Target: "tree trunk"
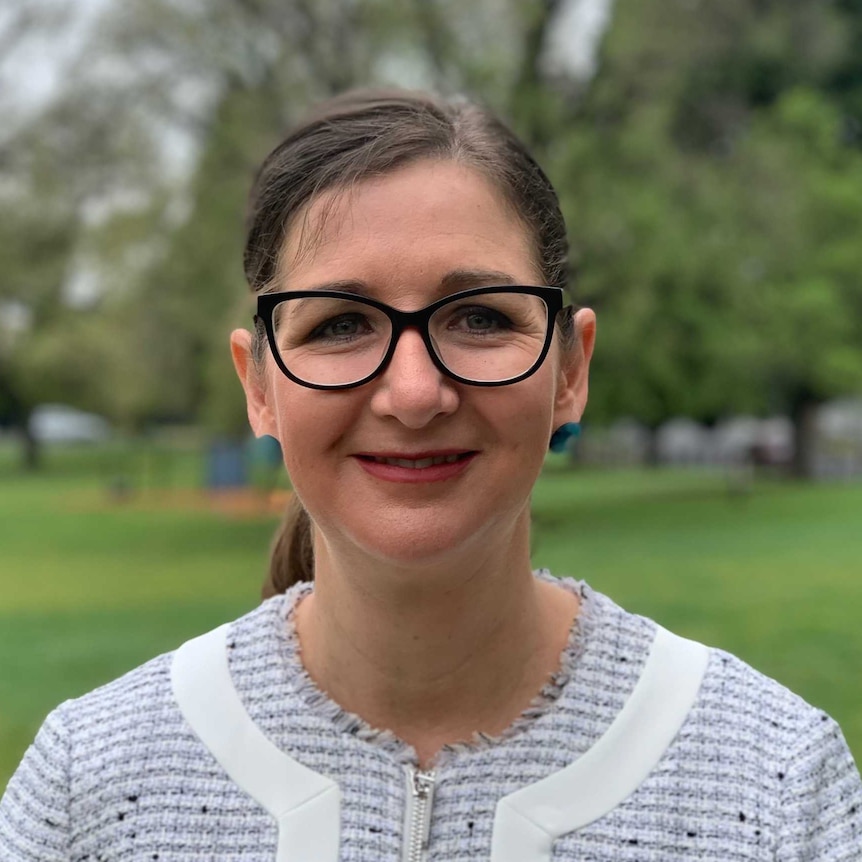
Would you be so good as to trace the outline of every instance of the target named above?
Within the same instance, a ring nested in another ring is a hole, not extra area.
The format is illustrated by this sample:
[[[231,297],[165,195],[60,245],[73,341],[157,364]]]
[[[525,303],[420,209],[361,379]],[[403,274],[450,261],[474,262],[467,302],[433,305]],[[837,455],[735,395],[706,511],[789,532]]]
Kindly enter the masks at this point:
[[[41,467],[42,461],[42,448],[40,442],[32,433],[29,427],[28,417],[25,417],[23,422],[17,429],[22,446],[21,455],[21,464],[24,469],[29,472],[37,471]]]
[[[816,420],[819,401],[806,393],[796,398],[792,407],[791,414],[794,431],[794,450],[790,468],[792,476],[799,479],[810,480],[815,478],[815,468],[817,435]]]
[[[650,468],[655,469],[660,466],[659,443],[658,426],[648,426],[648,439],[645,454],[644,466]]]
[[[31,432],[29,423],[31,408],[13,383],[11,375],[5,366],[0,365],[0,414],[21,443],[21,458],[20,463],[23,469],[30,471],[36,471],[41,465],[41,446],[39,441]]]
[[[511,113],[517,129],[532,147],[544,150],[553,138],[553,129],[537,95],[544,85],[541,63],[549,33],[562,4],[561,0],[541,0],[534,11],[534,16],[523,35],[523,55],[512,95]]]

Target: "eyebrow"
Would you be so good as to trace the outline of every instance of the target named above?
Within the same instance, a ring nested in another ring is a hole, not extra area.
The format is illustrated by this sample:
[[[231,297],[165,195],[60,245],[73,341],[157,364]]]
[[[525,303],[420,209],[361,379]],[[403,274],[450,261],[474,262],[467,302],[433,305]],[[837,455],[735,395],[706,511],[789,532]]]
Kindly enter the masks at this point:
[[[450,271],[443,276],[436,291],[441,297],[449,293],[477,286],[512,285],[516,283],[515,277],[501,271],[472,269],[457,269]],[[344,279],[314,285],[311,290],[328,290],[355,294],[362,297],[374,298],[374,292],[367,283],[357,279]]]
[[[490,270],[458,269],[449,272],[441,280],[441,287],[447,290],[454,289],[466,289],[476,286],[514,285],[516,280],[510,275],[499,271]]]
[[[366,283],[356,279],[345,279],[315,285],[307,289],[314,291],[336,291],[355,294],[364,297],[369,297],[371,293],[370,289]]]

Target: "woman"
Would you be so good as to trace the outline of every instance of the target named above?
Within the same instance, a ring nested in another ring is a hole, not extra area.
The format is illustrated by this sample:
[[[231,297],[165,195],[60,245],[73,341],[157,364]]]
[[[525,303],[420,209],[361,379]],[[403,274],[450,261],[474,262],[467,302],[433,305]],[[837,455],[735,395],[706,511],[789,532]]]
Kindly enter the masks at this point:
[[[529,499],[550,441],[563,439],[583,413],[596,323],[590,310],[562,310],[567,244],[556,194],[526,150],[497,119],[472,105],[414,93],[358,93],[327,102],[268,157],[253,189],[244,268],[259,301],[254,332],[234,331],[230,344],[255,434],[278,438],[299,503],[275,545],[268,599],[255,611],[52,713],[10,784],[0,810],[2,860],[304,860],[494,860],[859,860],[862,856],[862,783],[838,728],[829,718],[729,655],[675,637],[580,584],[530,571]]]

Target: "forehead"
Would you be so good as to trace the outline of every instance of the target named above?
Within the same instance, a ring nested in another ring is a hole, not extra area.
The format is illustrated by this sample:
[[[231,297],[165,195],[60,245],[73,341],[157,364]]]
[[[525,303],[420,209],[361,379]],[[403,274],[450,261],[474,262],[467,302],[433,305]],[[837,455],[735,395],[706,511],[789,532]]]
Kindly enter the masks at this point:
[[[333,281],[355,280],[382,288],[439,281],[451,270],[486,270],[508,275],[513,282],[536,283],[539,278],[531,235],[500,192],[478,170],[450,161],[419,161],[384,176],[359,182],[350,188],[326,192],[313,199],[288,227],[280,268],[279,289],[313,289]]]

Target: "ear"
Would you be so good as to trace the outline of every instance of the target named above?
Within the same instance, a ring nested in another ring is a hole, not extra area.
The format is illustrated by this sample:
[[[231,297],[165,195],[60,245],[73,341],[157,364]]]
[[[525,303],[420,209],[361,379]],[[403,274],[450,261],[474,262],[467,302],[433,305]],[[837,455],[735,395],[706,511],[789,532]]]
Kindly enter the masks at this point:
[[[588,392],[588,372],[595,342],[596,328],[596,318],[592,309],[582,308],[576,314],[574,320],[574,343],[571,347],[564,349],[560,365],[558,386],[555,402],[554,429],[567,422],[579,422],[586,407]]]
[[[272,410],[268,401],[264,374],[255,364],[252,354],[252,333],[243,329],[236,329],[230,335],[230,345],[234,365],[246,396],[249,423],[256,437],[269,435],[277,438],[277,428]]]

